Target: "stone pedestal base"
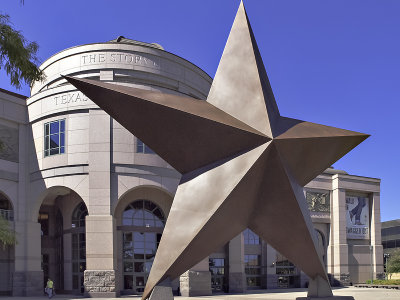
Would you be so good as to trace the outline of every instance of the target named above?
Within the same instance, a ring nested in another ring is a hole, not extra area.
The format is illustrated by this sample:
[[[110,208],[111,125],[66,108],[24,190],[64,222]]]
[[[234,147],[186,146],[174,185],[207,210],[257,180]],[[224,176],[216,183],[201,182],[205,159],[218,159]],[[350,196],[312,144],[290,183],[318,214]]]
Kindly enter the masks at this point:
[[[318,276],[314,279],[310,278],[309,280],[308,293],[307,297],[316,298],[331,297],[333,296],[331,287],[328,281],[319,276]]]
[[[171,286],[155,286],[149,298],[147,299],[152,300],[174,300],[174,299]]]
[[[43,271],[29,271],[25,272],[14,272],[13,275],[13,281],[12,279],[13,285],[13,296],[43,296],[44,294]]]
[[[84,273],[85,296],[92,297],[99,297],[103,298],[116,297],[120,295],[116,291],[115,274],[115,270],[86,270]]]
[[[180,278],[180,291],[181,295],[186,297],[197,296],[205,296],[212,295],[211,286],[211,273],[208,271],[193,271],[189,270],[183,274]]]

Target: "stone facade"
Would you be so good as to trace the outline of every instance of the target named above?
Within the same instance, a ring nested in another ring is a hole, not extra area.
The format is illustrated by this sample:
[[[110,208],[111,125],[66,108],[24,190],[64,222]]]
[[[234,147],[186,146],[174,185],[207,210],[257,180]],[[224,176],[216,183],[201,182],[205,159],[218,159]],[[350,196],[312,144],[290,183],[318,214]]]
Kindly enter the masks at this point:
[[[43,295],[44,291],[42,288],[43,284],[43,271],[31,271],[29,272],[14,272],[12,277],[13,281],[13,291],[12,296],[39,296]]]

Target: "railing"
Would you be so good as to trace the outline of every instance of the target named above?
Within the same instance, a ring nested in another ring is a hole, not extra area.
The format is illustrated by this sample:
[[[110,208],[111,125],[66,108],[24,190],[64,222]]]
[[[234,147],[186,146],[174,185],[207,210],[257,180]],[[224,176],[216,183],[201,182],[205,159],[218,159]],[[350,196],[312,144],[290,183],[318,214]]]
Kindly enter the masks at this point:
[[[5,219],[11,221],[15,220],[14,219],[13,212],[13,210],[8,210],[0,209],[0,216],[1,216]]]

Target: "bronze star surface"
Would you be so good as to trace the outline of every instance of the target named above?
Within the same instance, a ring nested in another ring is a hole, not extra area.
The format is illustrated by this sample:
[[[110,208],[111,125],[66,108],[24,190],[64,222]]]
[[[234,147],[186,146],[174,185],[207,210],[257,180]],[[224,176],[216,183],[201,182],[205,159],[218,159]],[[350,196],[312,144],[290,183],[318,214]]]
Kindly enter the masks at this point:
[[[280,116],[266,72],[244,8],[241,2],[208,97],[206,101],[149,91],[89,80],[67,77],[68,81],[80,90],[182,174],[182,178],[177,190],[143,296],[147,299],[155,285],[166,279],[176,278],[247,228],[252,230],[292,262],[311,278],[327,280],[325,268],[317,250],[313,226],[304,196],[302,187],[365,139],[368,135]]]

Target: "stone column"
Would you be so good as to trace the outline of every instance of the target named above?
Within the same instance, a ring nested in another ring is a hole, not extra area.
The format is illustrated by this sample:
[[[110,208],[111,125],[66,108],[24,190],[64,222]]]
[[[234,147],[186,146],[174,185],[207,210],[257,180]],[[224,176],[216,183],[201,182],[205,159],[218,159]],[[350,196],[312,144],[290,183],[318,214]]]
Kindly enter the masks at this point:
[[[87,294],[91,297],[116,297],[117,293],[115,287],[114,250],[113,247],[113,223],[112,216],[102,216],[98,215],[92,216],[86,216],[86,260],[87,268],[84,273],[85,281],[85,289]]]
[[[186,297],[199,296],[207,296],[212,294],[211,287],[211,274],[209,270],[209,258],[208,256],[192,268],[180,276],[180,289],[181,295]]]
[[[18,242],[15,246],[15,271],[13,275],[13,296],[42,296],[44,291],[43,288],[43,272],[41,268],[41,228],[39,223],[30,221],[28,222],[15,221],[15,229],[18,234],[17,238]]]
[[[345,190],[340,188],[340,179],[338,175],[334,175],[332,182],[332,195],[331,216],[330,239],[330,243],[328,247],[328,252],[327,267],[328,271],[333,277],[344,285],[348,285],[350,281],[348,262],[348,249],[346,227],[346,194]]]
[[[229,242],[229,292],[237,293],[241,293],[245,292],[247,288],[245,271],[244,268],[244,238],[242,233],[241,233]]]
[[[371,209],[371,223],[370,228],[371,240],[371,244],[373,247],[373,258],[374,278],[379,279],[384,279],[383,256],[383,247],[381,241],[381,230],[380,207],[380,192],[376,192],[372,194]]]
[[[41,263],[41,227],[37,220],[38,216],[36,215],[32,218],[30,208],[32,207],[26,204],[29,197],[27,191],[29,182],[28,161],[29,153],[27,145],[27,140],[33,140],[31,127],[28,127],[24,124],[20,124],[18,129],[19,134],[18,175],[18,197],[14,203],[14,228],[17,233],[17,239],[18,243],[15,246],[15,252],[14,271],[12,281],[13,296],[42,296],[44,291],[43,274]]]
[[[111,138],[111,117],[102,110],[95,110],[93,109],[89,111],[89,149],[90,153],[89,160],[89,201],[88,210],[89,214],[86,218],[86,270],[84,274],[85,293],[91,297],[113,297],[117,296],[115,280],[114,240],[113,235],[114,230],[113,218],[110,214],[110,202]]]

